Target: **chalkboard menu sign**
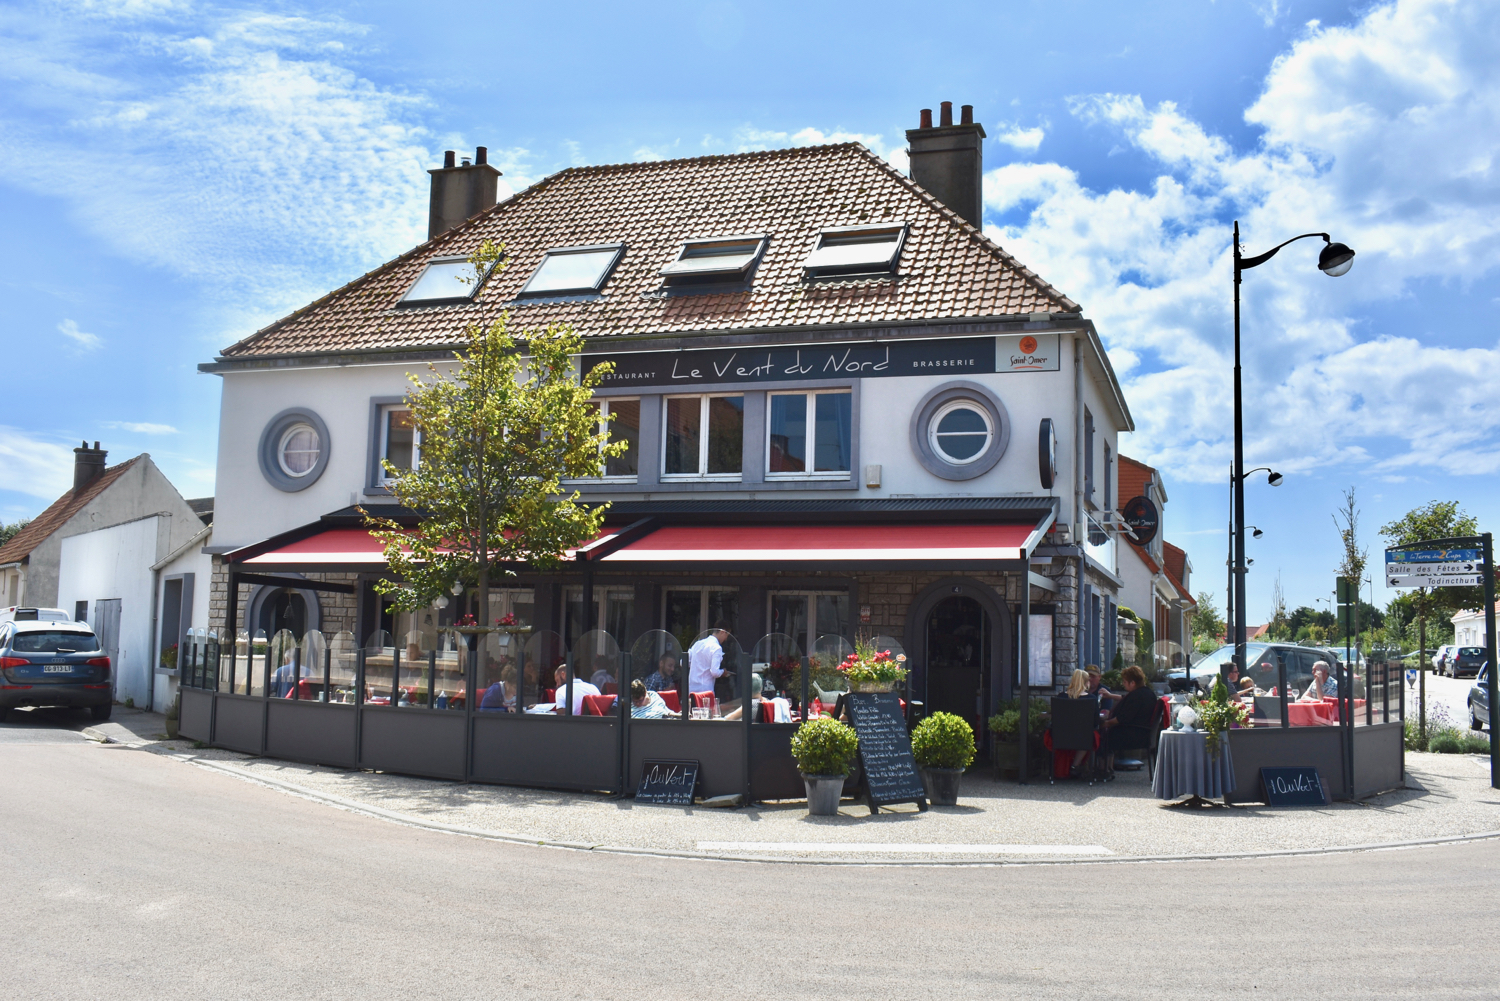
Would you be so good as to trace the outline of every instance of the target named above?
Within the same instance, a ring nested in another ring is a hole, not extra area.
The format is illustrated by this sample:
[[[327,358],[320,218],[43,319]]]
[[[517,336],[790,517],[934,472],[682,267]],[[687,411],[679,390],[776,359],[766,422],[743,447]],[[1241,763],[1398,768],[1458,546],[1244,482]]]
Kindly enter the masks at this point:
[[[849,719],[859,738],[859,752],[863,776],[861,781],[866,793],[871,813],[877,813],[880,806],[892,803],[915,802],[922,811],[927,809],[925,786],[917,769],[899,699],[895,693],[849,693],[846,703]]]
[[[1310,766],[1266,767],[1259,769],[1266,803],[1273,806],[1300,805],[1324,805],[1328,803],[1317,769]]]
[[[699,764],[697,760],[648,760],[643,761],[642,777],[636,793],[637,802],[672,805],[692,805],[698,780]]]

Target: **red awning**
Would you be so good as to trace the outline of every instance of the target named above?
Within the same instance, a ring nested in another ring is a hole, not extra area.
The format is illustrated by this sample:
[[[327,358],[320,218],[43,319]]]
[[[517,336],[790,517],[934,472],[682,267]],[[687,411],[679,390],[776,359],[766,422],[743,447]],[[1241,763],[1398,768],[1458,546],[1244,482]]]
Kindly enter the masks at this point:
[[[904,562],[921,564],[1023,560],[1034,548],[1045,526],[1033,524],[919,524],[767,525],[718,526],[704,525],[663,527],[598,559],[603,564],[647,563],[756,564],[770,568],[778,564]]]
[[[336,528],[323,530],[296,541],[284,543],[266,551],[242,560],[236,560],[234,552],[227,555],[229,560],[248,567],[291,566],[315,568],[337,566],[383,568],[386,563],[383,544],[363,528]],[[585,545],[596,545],[614,537],[607,532]],[[569,549],[563,557],[567,560],[575,559],[576,549]]]

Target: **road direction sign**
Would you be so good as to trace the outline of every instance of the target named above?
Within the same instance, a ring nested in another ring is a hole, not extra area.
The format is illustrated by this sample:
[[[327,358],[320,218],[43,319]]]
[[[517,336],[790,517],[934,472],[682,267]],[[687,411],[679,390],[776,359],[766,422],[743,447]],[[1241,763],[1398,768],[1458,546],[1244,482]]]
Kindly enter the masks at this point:
[[[1484,563],[1482,552],[1475,548],[1434,548],[1430,549],[1386,549],[1386,570],[1387,586],[1395,588],[1477,586],[1483,583]]]

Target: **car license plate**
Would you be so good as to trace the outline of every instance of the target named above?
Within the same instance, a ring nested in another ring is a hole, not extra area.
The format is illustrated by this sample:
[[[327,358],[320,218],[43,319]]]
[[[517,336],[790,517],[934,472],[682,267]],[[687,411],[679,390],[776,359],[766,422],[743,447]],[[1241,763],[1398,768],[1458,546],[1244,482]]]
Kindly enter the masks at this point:
[[[54,664],[50,665],[44,665],[43,670],[43,674],[72,673],[73,668],[72,665],[66,664]]]

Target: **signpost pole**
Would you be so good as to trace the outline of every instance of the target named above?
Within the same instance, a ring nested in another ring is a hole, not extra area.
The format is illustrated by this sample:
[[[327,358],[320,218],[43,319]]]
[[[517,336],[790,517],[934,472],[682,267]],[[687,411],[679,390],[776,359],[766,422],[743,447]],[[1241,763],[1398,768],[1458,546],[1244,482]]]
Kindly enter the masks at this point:
[[[1496,677],[1497,673],[1496,656],[1497,651],[1493,554],[1493,533],[1482,534],[1483,544],[1486,645],[1487,681],[1487,704],[1489,708],[1491,779],[1492,788],[1500,789],[1500,731],[1496,724]]]
[[[1029,770],[1030,636],[1029,638],[1031,612],[1029,575],[1022,574],[1022,604],[1020,620],[1018,651],[1019,690],[1018,695],[1020,744],[1019,749],[1019,784],[1028,785]]]

